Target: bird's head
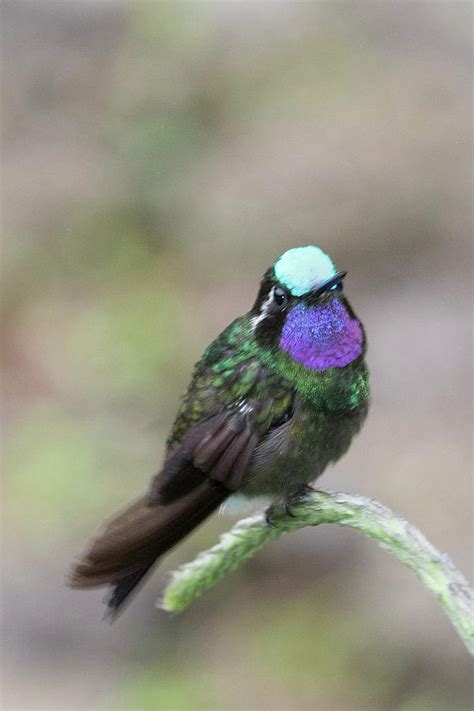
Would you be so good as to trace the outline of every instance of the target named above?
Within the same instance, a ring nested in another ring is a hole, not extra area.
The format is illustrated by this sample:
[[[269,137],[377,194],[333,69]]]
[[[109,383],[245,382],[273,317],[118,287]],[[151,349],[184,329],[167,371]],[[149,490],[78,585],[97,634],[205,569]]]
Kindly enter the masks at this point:
[[[330,368],[344,367],[364,354],[365,348],[365,337],[363,329],[343,293],[343,280],[346,274],[337,270],[330,257],[315,245],[287,250],[263,276],[258,295],[251,312],[251,325],[257,342],[264,347],[277,348],[286,353],[296,362],[311,370],[324,371]]]

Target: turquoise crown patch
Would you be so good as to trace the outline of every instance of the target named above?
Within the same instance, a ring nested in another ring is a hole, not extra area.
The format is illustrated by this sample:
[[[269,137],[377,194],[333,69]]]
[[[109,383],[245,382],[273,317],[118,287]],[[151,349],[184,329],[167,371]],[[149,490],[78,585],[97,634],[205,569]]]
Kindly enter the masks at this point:
[[[331,258],[318,247],[312,245],[303,247],[293,248],[285,252],[274,264],[274,270],[277,280],[290,291],[293,296],[301,296],[317,288],[336,275],[337,271]]]

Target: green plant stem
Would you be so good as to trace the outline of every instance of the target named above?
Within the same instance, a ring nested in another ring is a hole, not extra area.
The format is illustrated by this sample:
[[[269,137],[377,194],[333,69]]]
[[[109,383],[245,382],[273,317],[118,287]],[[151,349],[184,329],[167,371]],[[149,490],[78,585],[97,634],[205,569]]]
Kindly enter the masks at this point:
[[[160,604],[161,609],[174,612],[181,612],[196,598],[212,587],[226,575],[236,569],[247,559],[268,543],[283,534],[303,527],[330,523],[353,528],[371,537],[413,571],[425,586],[434,593],[445,610],[469,650],[474,654],[474,593],[463,576],[455,567],[446,554],[440,554],[414,526],[378,502],[361,496],[320,491],[312,491],[293,504],[290,511],[283,506],[271,507],[271,526],[264,512],[242,520],[222,536],[219,542],[209,550],[199,554],[195,560],[184,565],[174,572]]]

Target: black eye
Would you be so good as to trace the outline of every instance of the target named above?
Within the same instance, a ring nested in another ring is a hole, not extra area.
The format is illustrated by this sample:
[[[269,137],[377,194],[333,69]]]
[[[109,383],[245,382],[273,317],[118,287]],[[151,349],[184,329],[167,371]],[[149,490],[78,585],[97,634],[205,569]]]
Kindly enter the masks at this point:
[[[276,304],[280,307],[284,306],[286,304],[287,300],[287,296],[286,292],[282,289],[278,287],[274,289],[274,300]]]

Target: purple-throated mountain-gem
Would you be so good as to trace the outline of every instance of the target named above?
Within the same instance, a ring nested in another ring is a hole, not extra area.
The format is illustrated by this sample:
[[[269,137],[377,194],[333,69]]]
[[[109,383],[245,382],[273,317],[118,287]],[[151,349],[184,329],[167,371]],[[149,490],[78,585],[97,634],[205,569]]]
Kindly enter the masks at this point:
[[[332,463],[338,460],[348,449],[354,435],[360,430],[368,411],[368,371],[365,363],[366,341],[364,330],[343,293],[344,272],[338,272],[329,256],[315,245],[287,250],[263,276],[257,298],[249,312],[233,321],[208,347],[196,366],[170,435],[163,467],[152,481],[147,493],[110,521],[74,566],[69,581],[73,587],[111,586],[107,610],[112,618],[132,591],[160,557],[185,537],[235,492],[248,497],[267,496],[274,502],[294,499]]]

